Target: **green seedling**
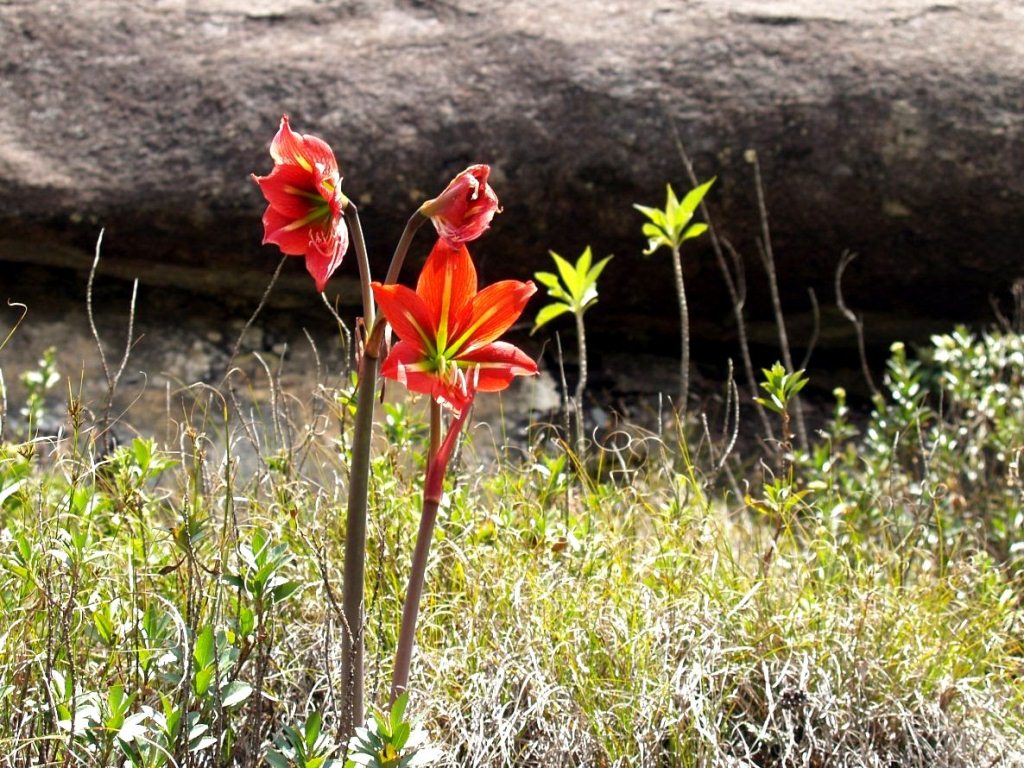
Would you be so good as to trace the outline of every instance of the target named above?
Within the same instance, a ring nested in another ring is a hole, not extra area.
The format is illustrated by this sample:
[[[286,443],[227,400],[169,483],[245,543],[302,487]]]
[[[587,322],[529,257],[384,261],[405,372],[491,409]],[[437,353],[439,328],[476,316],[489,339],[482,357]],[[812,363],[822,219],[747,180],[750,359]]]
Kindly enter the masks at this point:
[[[662,247],[667,247],[672,254],[681,324],[681,372],[679,402],[681,413],[685,418],[689,388],[690,351],[688,310],[680,251],[683,242],[698,237],[708,229],[707,223],[691,223],[694,214],[716,179],[715,177],[687,193],[681,201],[677,198],[671,185],[667,185],[667,197],[665,207],[659,208],[637,205],[633,206],[649,219],[643,224],[642,232],[648,239],[648,246],[643,255],[650,255]]]

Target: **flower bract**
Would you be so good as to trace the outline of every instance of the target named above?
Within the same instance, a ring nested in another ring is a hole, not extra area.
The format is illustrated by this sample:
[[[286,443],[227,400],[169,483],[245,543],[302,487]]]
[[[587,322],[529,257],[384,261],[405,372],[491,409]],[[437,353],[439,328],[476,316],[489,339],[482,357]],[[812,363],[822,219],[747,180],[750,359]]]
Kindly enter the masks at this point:
[[[297,134],[290,127],[288,117],[284,116],[270,149],[275,168],[266,176],[253,176],[269,205],[263,215],[264,233],[263,244],[274,243],[284,254],[305,257],[306,268],[315,281],[318,292],[323,291],[329,278],[339,266],[348,247],[349,235],[343,216],[346,199],[341,191],[341,177],[333,151],[324,141],[314,136]]]
[[[439,237],[453,244],[468,242],[480,237],[489,227],[495,213],[500,211],[497,195],[488,183],[491,168],[487,165],[478,164],[471,166],[457,175],[440,195],[421,206],[420,212],[431,219]]]
[[[531,281],[502,280],[478,291],[476,270],[466,247],[438,240],[420,274],[415,291],[405,286],[371,284],[382,313],[400,338],[383,364],[380,374],[403,383],[409,390],[427,394],[456,413],[468,406],[477,391],[499,391],[505,389],[516,376],[537,374],[537,364],[518,347],[497,340],[519,317],[536,288]]]

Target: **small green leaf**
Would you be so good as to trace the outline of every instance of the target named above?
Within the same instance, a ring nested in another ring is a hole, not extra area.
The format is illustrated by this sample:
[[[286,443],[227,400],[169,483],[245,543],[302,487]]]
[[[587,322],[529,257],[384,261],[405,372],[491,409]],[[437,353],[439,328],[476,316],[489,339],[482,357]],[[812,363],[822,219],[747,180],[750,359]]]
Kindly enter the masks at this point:
[[[645,223],[642,228],[642,233],[652,241],[657,240],[661,241],[664,245],[671,245],[671,242],[664,230],[650,223]]]
[[[610,255],[600,261],[594,266],[590,268],[586,276],[586,281],[588,284],[595,285],[600,275],[607,263],[611,260],[612,256]]]
[[[236,575],[228,574],[221,575],[221,580],[225,583],[237,589],[244,589],[245,586],[242,578]]]
[[[103,642],[108,645],[112,644],[113,636],[113,624],[109,614],[109,605],[105,604],[93,614],[93,622],[98,634]]]
[[[671,184],[667,184],[665,215],[666,221],[670,226],[678,214],[679,202]]]
[[[689,192],[684,198],[681,204],[681,209],[685,211],[689,214],[688,218],[692,216],[710,188],[715,182],[717,177],[712,177],[710,180],[700,185]]]
[[[569,296],[574,300],[580,294],[582,286],[581,281],[573,265],[552,250],[550,253],[555,262]]]
[[[238,626],[240,634],[244,637],[249,635],[255,630],[255,614],[251,608],[243,605],[239,611]]]
[[[147,733],[147,729],[143,724],[148,715],[144,712],[140,712],[127,717],[117,732],[117,737],[121,742],[129,743],[144,739]]]
[[[294,581],[289,581],[275,587],[270,593],[271,599],[275,602],[282,602],[301,588],[302,583]]]
[[[216,667],[210,666],[196,670],[195,679],[195,691],[198,696],[203,696],[210,687]]]
[[[382,737],[387,740],[389,740],[391,736],[390,723],[390,718],[379,711],[375,710],[372,714],[372,717],[376,724],[376,732]]]
[[[223,691],[222,703],[222,707],[226,709],[237,705],[244,701],[252,694],[253,690],[252,686],[240,680],[235,680],[228,684]]]
[[[695,223],[688,228],[683,235],[681,240],[683,241],[697,237],[707,231],[708,227],[706,223]]]
[[[531,334],[537,331],[538,329],[552,320],[566,313],[571,312],[571,307],[567,304],[558,302],[550,304],[544,307],[538,312],[533,329],[531,330]]]
[[[397,751],[400,751],[405,745],[411,733],[411,725],[407,722],[400,722],[397,727],[394,728],[394,733],[392,739],[392,744]]]
[[[558,291],[564,293],[558,278],[555,274],[542,271],[534,273],[534,277],[551,292],[551,295],[554,296],[554,291]]]
[[[392,733],[397,733],[399,725],[403,723],[404,714],[408,704],[409,696],[407,691],[401,694],[395,701],[390,712],[390,720]],[[400,745],[396,745],[400,749]]]
[[[211,665],[215,662],[214,643],[214,634],[212,626],[206,625],[200,632],[196,639],[193,656],[199,667],[206,667]]]
[[[215,745],[217,742],[216,738],[212,736],[205,736],[194,742],[190,742],[189,747],[189,752],[198,752]]]
[[[655,226],[662,230],[666,228],[666,221],[665,214],[661,209],[650,207],[634,204],[634,208],[650,218],[651,226]]]
[[[322,719],[319,712],[314,711],[308,717],[304,726],[304,738],[307,748],[312,748],[315,744],[320,735],[322,723]]]
[[[774,402],[774,399],[769,400],[769,399],[759,397],[755,397],[754,401],[760,405],[767,408],[772,411],[778,413],[782,412],[781,408]]]
[[[579,258],[574,268],[574,271],[578,279],[585,280],[585,277],[589,272],[592,262],[592,251],[590,246],[588,245]]]

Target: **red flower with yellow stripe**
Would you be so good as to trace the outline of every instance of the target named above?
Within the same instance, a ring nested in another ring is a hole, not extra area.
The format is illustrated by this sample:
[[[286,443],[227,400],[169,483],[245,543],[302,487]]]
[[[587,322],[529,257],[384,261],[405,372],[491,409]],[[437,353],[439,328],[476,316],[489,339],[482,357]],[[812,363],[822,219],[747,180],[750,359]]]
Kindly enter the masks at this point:
[[[382,313],[400,338],[384,362],[380,373],[403,384],[412,391],[427,394],[458,414],[469,405],[477,391],[499,391],[507,388],[515,376],[537,374],[537,364],[517,346],[497,340],[519,317],[536,288],[533,283],[513,280],[500,281],[478,291],[476,270],[465,246],[438,240],[421,271],[415,291],[405,286],[373,283],[372,288]]]
[[[343,216],[346,200],[340,189],[341,177],[334,154],[329,145],[315,136],[297,134],[290,127],[288,117],[284,116],[269,150],[275,164],[270,174],[262,177],[253,175],[269,205],[263,216],[264,232],[263,244],[276,244],[285,255],[305,256],[306,269],[315,280],[318,291],[323,291],[330,276],[340,265],[349,243],[348,231]]]

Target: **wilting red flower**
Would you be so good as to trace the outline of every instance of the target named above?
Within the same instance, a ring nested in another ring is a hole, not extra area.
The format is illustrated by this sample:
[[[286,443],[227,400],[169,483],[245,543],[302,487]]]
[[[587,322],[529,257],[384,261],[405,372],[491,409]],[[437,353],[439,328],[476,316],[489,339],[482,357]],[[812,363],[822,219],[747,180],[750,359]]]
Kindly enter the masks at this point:
[[[263,216],[264,232],[263,244],[274,243],[285,254],[305,257],[307,271],[314,278],[318,292],[323,291],[330,276],[339,266],[348,247],[348,232],[343,216],[346,200],[340,190],[341,180],[338,166],[332,150],[324,141],[314,136],[297,134],[290,128],[287,116],[282,116],[279,130],[271,143],[270,152],[275,164],[270,174],[262,177],[253,175],[269,205]]]
[[[440,238],[454,244],[463,243],[476,239],[488,229],[494,214],[500,210],[497,196],[487,182],[490,172],[489,165],[473,165],[458,174],[438,197],[428,201],[421,206],[420,212],[431,219]]]
[[[382,313],[401,339],[390,352],[381,369],[382,375],[400,382],[412,391],[428,394],[457,413],[462,412],[469,404],[477,391],[499,391],[507,388],[515,376],[537,374],[537,364],[518,347],[497,340],[518,318],[536,289],[534,283],[508,280],[495,283],[478,292],[476,270],[466,247],[438,240],[420,273],[415,292],[406,286],[372,283],[374,295]]]

